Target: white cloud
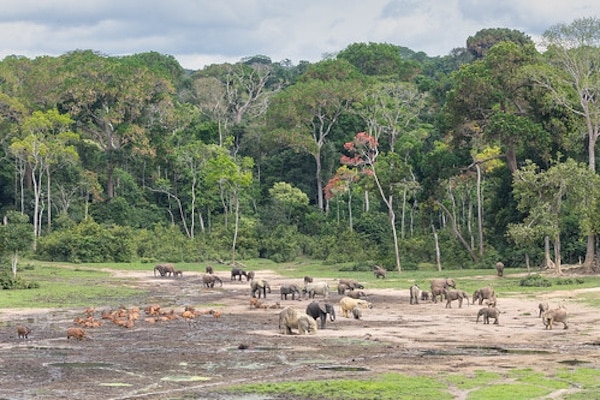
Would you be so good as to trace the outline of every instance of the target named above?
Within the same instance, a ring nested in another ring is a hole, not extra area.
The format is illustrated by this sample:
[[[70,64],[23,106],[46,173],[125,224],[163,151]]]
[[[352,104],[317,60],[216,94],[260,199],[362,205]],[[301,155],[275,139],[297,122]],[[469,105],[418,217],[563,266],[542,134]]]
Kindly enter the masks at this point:
[[[600,2],[593,0],[550,1],[546,0],[446,0],[442,1],[426,0],[234,0],[221,1],[207,0],[102,0],[92,1],[70,0],[3,0],[0,18],[0,57],[16,54],[32,57],[40,55],[58,55],[77,49],[90,49],[111,55],[115,55],[154,51],[175,56],[185,68],[196,69],[212,63],[239,61],[243,57],[261,54],[277,61],[289,58],[295,63],[302,60],[316,62],[326,53],[338,52],[354,42],[386,42],[425,52],[431,56],[448,54],[454,47],[464,47],[467,38],[481,29],[503,27],[520,30],[534,38],[556,23],[568,23],[579,17],[600,16]]]

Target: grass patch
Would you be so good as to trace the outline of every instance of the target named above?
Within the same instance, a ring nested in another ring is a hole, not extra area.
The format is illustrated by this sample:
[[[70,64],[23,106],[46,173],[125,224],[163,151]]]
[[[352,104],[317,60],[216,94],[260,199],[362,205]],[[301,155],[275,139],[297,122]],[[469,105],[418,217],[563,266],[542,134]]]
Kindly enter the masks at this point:
[[[87,266],[70,266],[66,268],[61,266],[54,266],[46,264],[36,264],[17,273],[18,278],[38,283],[39,287],[33,289],[3,290],[0,299],[0,308],[44,308],[89,306],[89,304],[120,304],[128,299],[139,295],[144,292],[127,287],[125,280],[111,279],[109,273]]]
[[[485,386],[500,379],[500,375],[496,373],[478,370],[473,373],[475,374],[465,376],[461,374],[452,375],[448,376],[443,379],[446,382],[462,390],[471,390],[480,387]]]
[[[317,392],[320,399],[341,400],[388,400],[433,398],[442,400],[453,398],[442,383],[434,379],[426,377],[413,377],[396,374],[385,374],[378,378],[368,381],[349,379],[318,381],[272,383],[266,383],[234,386],[228,389],[228,393],[279,394],[283,394],[302,399],[314,399]]]

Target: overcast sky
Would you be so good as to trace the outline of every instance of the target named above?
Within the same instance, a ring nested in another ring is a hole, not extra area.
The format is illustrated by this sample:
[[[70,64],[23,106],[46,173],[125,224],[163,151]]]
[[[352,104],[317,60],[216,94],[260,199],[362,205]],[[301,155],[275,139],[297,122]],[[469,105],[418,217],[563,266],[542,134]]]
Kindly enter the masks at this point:
[[[454,48],[465,47],[467,38],[483,28],[506,28],[517,29],[537,40],[546,29],[557,23],[569,23],[580,17],[600,17],[600,0],[159,0],[0,0],[0,59],[10,54],[32,58],[42,55],[56,56],[78,49],[91,49],[107,55],[122,55],[153,51],[174,56],[183,67],[196,70],[213,63],[236,62],[246,56],[265,55],[277,62],[288,58],[294,65],[303,60],[317,63],[324,55],[337,52],[356,42],[389,43],[424,52],[430,56],[446,55]]]

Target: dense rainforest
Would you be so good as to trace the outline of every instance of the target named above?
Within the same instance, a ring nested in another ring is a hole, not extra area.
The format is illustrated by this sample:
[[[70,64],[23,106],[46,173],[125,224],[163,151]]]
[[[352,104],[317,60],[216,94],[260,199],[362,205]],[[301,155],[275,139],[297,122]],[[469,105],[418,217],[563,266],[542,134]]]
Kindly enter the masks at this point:
[[[379,265],[398,271],[429,265],[439,268],[493,267],[500,259],[506,266],[558,268],[565,263],[581,263],[592,270],[597,265],[600,186],[596,169],[595,148],[600,129],[600,20],[585,18],[548,28],[539,47],[523,32],[502,28],[483,29],[466,39],[466,46],[439,58],[389,43],[354,43],[317,63],[273,61],[266,55],[253,55],[234,64],[211,65],[197,71],[184,70],[172,56],[152,52],[115,57],[81,49],[56,57],[7,57],[0,62],[0,251],[14,271],[19,254],[43,260],[78,262],[234,261],[258,257],[285,263],[303,255],[330,263],[346,262],[358,269]]]

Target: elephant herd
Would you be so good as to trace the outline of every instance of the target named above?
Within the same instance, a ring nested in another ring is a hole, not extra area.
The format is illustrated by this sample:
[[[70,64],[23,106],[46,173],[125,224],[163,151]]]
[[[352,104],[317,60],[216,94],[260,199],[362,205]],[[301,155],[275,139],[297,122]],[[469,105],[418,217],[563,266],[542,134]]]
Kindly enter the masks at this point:
[[[279,327],[284,334],[290,334],[294,328],[301,334],[314,334],[317,330],[317,321],[320,321],[320,329],[325,329],[326,319],[335,320],[334,306],[327,302],[330,292],[330,285],[324,281],[313,282],[313,277],[305,276],[303,285],[288,283],[281,284],[279,290],[281,300],[287,300],[290,295],[292,300],[313,299],[304,312],[292,307],[285,307],[279,314]],[[445,300],[445,308],[452,308],[452,303],[457,302],[460,309],[463,303],[483,305],[484,300],[487,307],[480,308],[477,313],[476,324],[482,318],[484,324],[489,324],[491,319],[498,325],[500,312],[497,308],[497,298],[493,287],[487,286],[476,289],[471,297],[463,290],[457,289],[455,280],[450,278],[443,278],[430,280],[429,291],[423,290],[416,283],[409,288],[410,305],[418,305],[420,301],[431,301],[436,304]],[[340,301],[341,316],[361,319],[362,310],[372,308],[372,304],[365,299],[364,285],[353,279],[338,279],[337,293],[343,297]],[[256,279],[254,271],[246,271],[235,266],[231,271],[231,281],[241,281],[243,276],[250,285],[250,296],[254,299],[266,298],[271,292],[271,287],[267,279]],[[540,311],[539,315],[546,329],[552,329],[555,323],[562,323],[564,328],[568,330],[567,319],[568,315],[564,306],[550,310],[548,305],[544,303],[539,305]],[[202,283],[205,288],[214,288],[216,283],[223,287],[223,280],[215,274],[212,266],[206,266],[206,274],[202,274]],[[175,269],[173,264],[165,263],[154,266],[154,276],[158,272],[161,277],[182,277],[182,272]],[[373,269],[376,277],[385,279],[385,272],[380,266]],[[499,261],[496,266],[498,276],[503,276],[504,265]],[[323,302],[314,300],[316,296],[323,296]]]

